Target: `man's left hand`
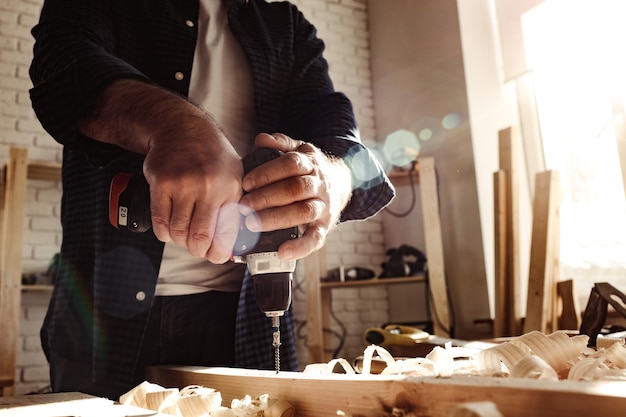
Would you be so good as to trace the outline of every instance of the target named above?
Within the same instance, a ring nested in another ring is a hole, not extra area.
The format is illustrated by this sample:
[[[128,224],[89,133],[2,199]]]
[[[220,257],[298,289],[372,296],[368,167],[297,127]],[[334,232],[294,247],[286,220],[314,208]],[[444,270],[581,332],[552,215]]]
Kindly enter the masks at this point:
[[[281,133],[269,134],[262,133],[255,137],[255,146],[277,149],[283,151],[283,155],[256,168],[244,176],[242,184],[245,193],[240,202],[242,214],[246,215],[246,225],[250,231],[268,231],[300,226],[304,231],[300,238],[283,243],[279,249],[279,258],[286,260],[300,259],[321,248],[324,244],[328,234],[338,222],[341,212],[350,200],[352,188],[350,170],[340,158],[334,158],[325,154],[312,144],[293,139]],[[257,216],[249,216],[254,212]]]

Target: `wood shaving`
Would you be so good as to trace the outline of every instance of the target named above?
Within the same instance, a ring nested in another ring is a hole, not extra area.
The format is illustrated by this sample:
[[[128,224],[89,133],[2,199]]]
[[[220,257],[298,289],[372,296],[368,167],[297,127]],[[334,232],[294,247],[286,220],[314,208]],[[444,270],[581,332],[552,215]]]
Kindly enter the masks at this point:
[[[267,393],[254,399],[247,395],[241,399],[234,399],[229,407],[222,406],[222,397],[220,392],[212,388],[208,388],[196,385],[190,385],[181,389],[175,388],[165,388],[159,385],[145,381],[121,396],[119,400],[121,404],[139,407],[155,411],[161,414],[179,417],[292,417],[296,414],[294,407],[286,401],[270,399]]]
[[[448,413],[446,417],[503,417],[503,416],[494,403],[489,401],[483,401],[479,402],[473,402],[463,403],[459,405]]]
[[[475,376],[560,380],[626,380],[626,345],[618,341],[593,349],[587,347],[588,335],[569,336],[565,331],[558,331],[547,335],[537,331],[533,331],[500,344],[474,353],[469,353],[466,348],[453,347],[448,343],[443,347],[436,346],[425,358],[394,359],[387,350],[380,346],[370,345],[364,351],[361,374],[370,375],[371,363],[376,356],[387,364],[380,374],[387,375],[402,375],[444,377],[461,374]],[[308,365],[302,372],[314,374],[335,373],[329,363],[324,366],[317,364]]]

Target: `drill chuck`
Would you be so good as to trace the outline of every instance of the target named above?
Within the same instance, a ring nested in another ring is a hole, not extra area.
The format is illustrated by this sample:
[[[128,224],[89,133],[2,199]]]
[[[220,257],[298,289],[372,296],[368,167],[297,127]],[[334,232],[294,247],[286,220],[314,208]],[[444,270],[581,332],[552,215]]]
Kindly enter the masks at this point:
[[[277,313],[280,315],[289,308],[291,301],[292,274],[295,269],[296,261],[284,261],[279,258],[277,252],[259,252],[247,254],[243,257],[233,257],[236,262],[245,262],[252,277],[254,285],[256,299],[259,307],[266,315],[271,316]]]
[[[276,273],[265,273],[257,275],[252,275],[253,284],[257,303],[261,311],[265,313],[269,316],[278,315],[282,315],[289,307],[291,303],[292,293],[292,274],[289,272],[280,272]]]

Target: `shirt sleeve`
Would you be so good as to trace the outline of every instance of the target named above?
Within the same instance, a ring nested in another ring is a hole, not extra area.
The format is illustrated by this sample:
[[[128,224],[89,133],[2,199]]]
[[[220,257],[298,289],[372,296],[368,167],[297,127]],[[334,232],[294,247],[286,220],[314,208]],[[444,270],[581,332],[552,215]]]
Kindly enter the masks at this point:
[[[78,129],[78,121],[106,86],[117,79],[123,78],[148,79],[141,72],[112,53],[116,47],[113,34],[110,5],[108,1],[72,0],[47,0],[43,7],[39,22],[31,32],[36,41],[33,50],[34,56],[29,71],[33,86],[30,92],[31,103],[37,117],[44,128],[54,139],[65,146],[85,153],[96,158],[118,153],[122,150],[114,146],[93,140],[81,134]]]
[[[376,214],[390,203],[395,195],[395,190],[375,156],[361,142],[352,104],[346,95],[335,90],[329,75],[328,63],[322,55],[326,45],[317,36],[315,27],[299,12],[294,15],[295,26],[293,50],[294,56],[294,74],[287,93],[284,108],[286,124],[290,133],[294,132],[294,137],[307,140],[329,154],[342,158],[351,171],[353,190],[351,200],[342,213],[340,221],[357,220],[366,219]]]

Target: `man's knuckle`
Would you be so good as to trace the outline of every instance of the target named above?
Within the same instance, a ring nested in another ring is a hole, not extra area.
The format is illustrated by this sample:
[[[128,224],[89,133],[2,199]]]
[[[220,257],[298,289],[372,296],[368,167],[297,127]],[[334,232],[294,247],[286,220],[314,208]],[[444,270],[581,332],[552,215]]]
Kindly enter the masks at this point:
[[[200,232],[196,232],[191,235],[191,240],[195,243],[197,243],[202,244],[207,242],[210,240],[210,236],[206,233]]]
[[[298,177],[286,182],[286,193],[290,196],[297,196],[301,195],[306,188],[305,182],[302,177]]]
[[[308,155],[299,151],[295,152],[290,152],[286,154],[286,158],[283,158],[284,168],[285,170],[298,172],[302,173],[307,172],[311,172],[313,166],[311,161]]]
[[[272,205],[272,197],[271,193],[268,193],[263,191],[259,191],[256,195],[257,204],[254,205],[256,206],[269,207]]]
[[[312,199],[305,202],[304,201],[305,215],[306,220],[311,221],[319,217],[323,211],[325,204],[320,200],[316,199]]]
[[[322,230],[321,228],[314,228],[310,236],[311,236],[315,249],[317,249],[321,248],[324,244],[325,239],[325,235]]]
[[[153,227],[162,227],[169,228],[169,221],[165,218],[164,217],[153,214],[152,219]]]
[[[285,170],[291,170],[295,168],[297,168],[302,165],[300,155],[296,152],[287,152],[281,160],[282,163]]]
[[[185,229],[173,227],[170,228],[170,233],[172,237],[172,238],[176,239],[177,238],[186,238],[187,236],[187,230]]]

